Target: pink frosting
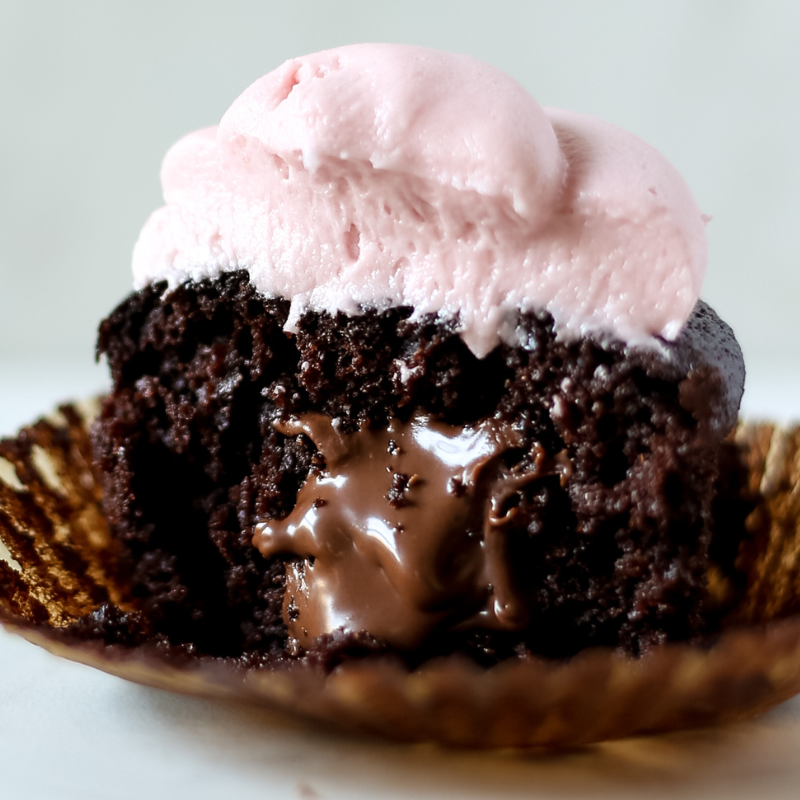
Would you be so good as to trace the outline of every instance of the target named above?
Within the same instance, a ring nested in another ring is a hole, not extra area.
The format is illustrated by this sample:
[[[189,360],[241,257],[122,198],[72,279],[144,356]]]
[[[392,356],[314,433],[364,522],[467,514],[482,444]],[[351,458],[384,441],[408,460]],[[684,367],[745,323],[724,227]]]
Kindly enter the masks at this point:
[[[136,287],[165,278],[172,287],[187,279],[211,278],[226,270],[248,269],[253,285],[266,296],[291,298],[290,331],[305,309],[358,313],[361,306],[411,305],[418,316],[430,312],[458,318],[464,340],[479,357],[486,354],[502,339],[513,339],[517,310],[548,309],[562,336],[610,333],[632,344],[653,344],[657,337],[675,339],[698,298],[706,261],[705,222],[681,176],[658,152],[634,136],[603,121],[567,111],[541,108],[525,89],[503,73],[470,57],[400,45],[358,45],[327,51],[287,62],[249,87],[233,104],[217,126],[188,135],[170,150],[161,169],[166,205],[151,215],[135,247],[133,263]]]

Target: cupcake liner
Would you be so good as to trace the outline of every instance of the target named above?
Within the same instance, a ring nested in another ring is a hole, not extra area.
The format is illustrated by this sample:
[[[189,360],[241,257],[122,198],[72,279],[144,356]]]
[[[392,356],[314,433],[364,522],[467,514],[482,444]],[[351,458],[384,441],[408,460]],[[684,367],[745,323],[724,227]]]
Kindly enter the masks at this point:
[[[302,662],[268,668],[245,669],[234,660],[180,657],[152,646],[126,647],[78,637],[71,625],[107,603],[132,612],[137,605],[113,579],[114,544],[100,506],[100,490],[92,475],[89,426],[97,404],[64,405],[54,414],[0,444],[0,621],[10,630],[56,654],[144,685],[200,696],[233,698],[283,708],[315,719],[410,741],[431,741],[464,746],[568,746],[638,734],[719,723],[756,715],[800,692],[800,428],[741,423],[732,439],[747,470],[747,489],[756,506],[746,521],[750,539],[741,550],[738,565],[744,577],[740,598],[712,643],[661,645],[639,659],[592,648],[565,662],[534,658],[507,661],[487,670],[456,656],[432,661],[413,671],[388,658],[344,663],[329,674]]]

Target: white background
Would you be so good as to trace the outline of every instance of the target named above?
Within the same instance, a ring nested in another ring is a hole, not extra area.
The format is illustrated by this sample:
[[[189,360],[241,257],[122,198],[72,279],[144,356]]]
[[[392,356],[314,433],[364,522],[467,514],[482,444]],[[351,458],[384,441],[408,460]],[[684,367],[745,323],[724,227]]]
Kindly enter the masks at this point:
[[[357,41],[398,41],[468,53],[498,66],[523,83],[541,103],[592,113],[628,128],[660,149],[683,173],[710,222],[710,263],[703,295],[736,330],[748,363],[747,412],[796,417],[800,408],[800,236],[800,2],[682,0],[475,2],[308,0],[302,3],[173,1],[0,0],[0,433],[9,432],[59,400],[101,389],[105,372],[92,364],[96,323],[130,290],[130,252],[140,227],[161,201],[158,171],[164,153],[177,137],[215,122],[245,86],[289,57]],[[322,733],[265,713],[178,698],[137,687],[58,661],[7,635],[0,635],[0,796],[36,798],[178,796],[185,781],[197,797],[304,797],[303,781],[322,797],[797,797],[800,782],[800,703],[790,703],[759,722],[711,732],[629,743],[541,759],[413,749]]]

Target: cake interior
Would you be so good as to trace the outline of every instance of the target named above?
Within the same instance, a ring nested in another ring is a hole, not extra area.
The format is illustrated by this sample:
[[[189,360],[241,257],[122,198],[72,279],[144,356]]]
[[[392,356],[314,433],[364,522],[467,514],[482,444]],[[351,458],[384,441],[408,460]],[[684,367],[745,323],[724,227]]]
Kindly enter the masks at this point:
[[[109,607],[84,622],[83,634],[125,644],[159,641],[187,652],[235,658],[252,665],[302,657],[331,668],[344,659],[389,653],[413,665],[442,654],[461,653],[485,666],[526,653],[563,658],[590,646],[607,646],[637,655],[664,641],[689,640],[710,634],[736,591],[735,564],[744,511],[722,500],[735,492],[725,483],[738,468],[722,441],[735,422],[743,379],[742,356],[729,328],[701,303],[678,341],[657,350],[631,349],[616,341],[560,341],[546,312],[519,315],[515,345],[503,344],[484,359],[475,358],[458,334],[456,323],[413,318],[411,308],[367,309],[358,316],[306,313],[293,336],[283,332],[289,303],[258,296],[242,271],[169,290],[159,283],[131,295],[101,324],[97,352],[107,357],[114,384],[94,428],[93,443],[106,514],[121,550],[116,569],[141,611],[121,616]],[[523,464],[536,452],[569,456],[569,479],[549,474],[520,488],[507,502],[516,509],[506,533],[514,582],[523,587],[529,616],[522,630],[490,630],[475,626],[446,626],[414,648],[399,651],[366,631],[333,631],[300,648],[287,631],[284,608],[288,553],[264,558],[252,543],[256,525],[289,516],[306,481],[326,465],[310,436],[281,434],[282,423],[311,414],[324,415],[346,435],[423,415],[450,426],[474,426],[489,418],[514,429],[520,443],[505,460]],[[726,538],[714,537],[715,517],[726,516]]]

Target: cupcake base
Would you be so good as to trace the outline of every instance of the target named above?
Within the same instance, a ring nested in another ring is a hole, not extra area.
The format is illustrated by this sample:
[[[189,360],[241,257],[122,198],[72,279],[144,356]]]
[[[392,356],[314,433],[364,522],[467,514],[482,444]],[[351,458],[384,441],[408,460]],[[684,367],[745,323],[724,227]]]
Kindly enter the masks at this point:
[[[0,566],[0,618],[6,627],[55,653],[140,683],[200,696],[233,697],[283,708],[320,720],[407,740],[478,746],[563,746],[631,735],[724,722],[759,714],[800,691],[800,556],[800,502],[796,491],[800,430],[741,424],[734,446],[747,470],[742,492],[751,492],[755,507],[747,522],[753,548],[743,557],[744,590],[715,635],[694,644],[666,643],[635,659],[601,648],[591,648],[568,660],[553,660],[531,656],[484,669],[458,655],[433,661],[416,670],[389,658],[344,662],[328,673],[320,665],[298,662],[259,668],[236,659],[197,656],[191,649],[152,639],[138,644],[102,635],[103,623],[139,614],[138,601],[116,582],[107,566],[115,557],[115,544],[100,506],[100,492],[91,471],[90,408],[65,406],[48,421],[41,421],[0,446],[0,537],[8,552]]]
[[[640,654],[664,642],[705,636],[740,590],[735,560],[743,533],[732,515],[724,537],[715,537],[712,521],[721,443],[734,424],[744,377],[741,354],[729,328],[700,303],[678,340],[649,350],[591,338],[561,342],[547,313],[522,314],[509,322],[508,341],[482,360],[470,353],[452,321],[415,317],[411,308],[367,309],[355,316],[306,313],[291,336],[283,331],[289,304],[257,295],[242,271],[168,291],[163,283],[131,295],[101,324],[98,348],[108,359],[114,384],[96,423],[93,441],[106,514],[119,547],[118,579],[141,602],[142,616],[123,626],[127,639],[155,639],[211,656],[244,656],[257,665],[305,654],[331,668],[344,660],[392,652],[411,666],[454,652],[485,666],[528,654],[565,658],[594,645]],[[377,469],[350,481],[357,489],[350,499],[327,489],[367,461]],[[287,525],[297,529],[298,515],[320,522],[302,541],[286,539]],[[361,587],[379,611],[369,620],[356,617],[365,604],[349,595]],[[364,562],[330,563],[326,554],[350,549]],[[458,464],[430,456],[443,448],[460,452]],[[348,530],[347,548],[324,539]],[[339,588],[321,602],[316,584],[330,589]],[[369,459],[346,459],[367,448]],[[706,577],[716,567],[712,593]]]

